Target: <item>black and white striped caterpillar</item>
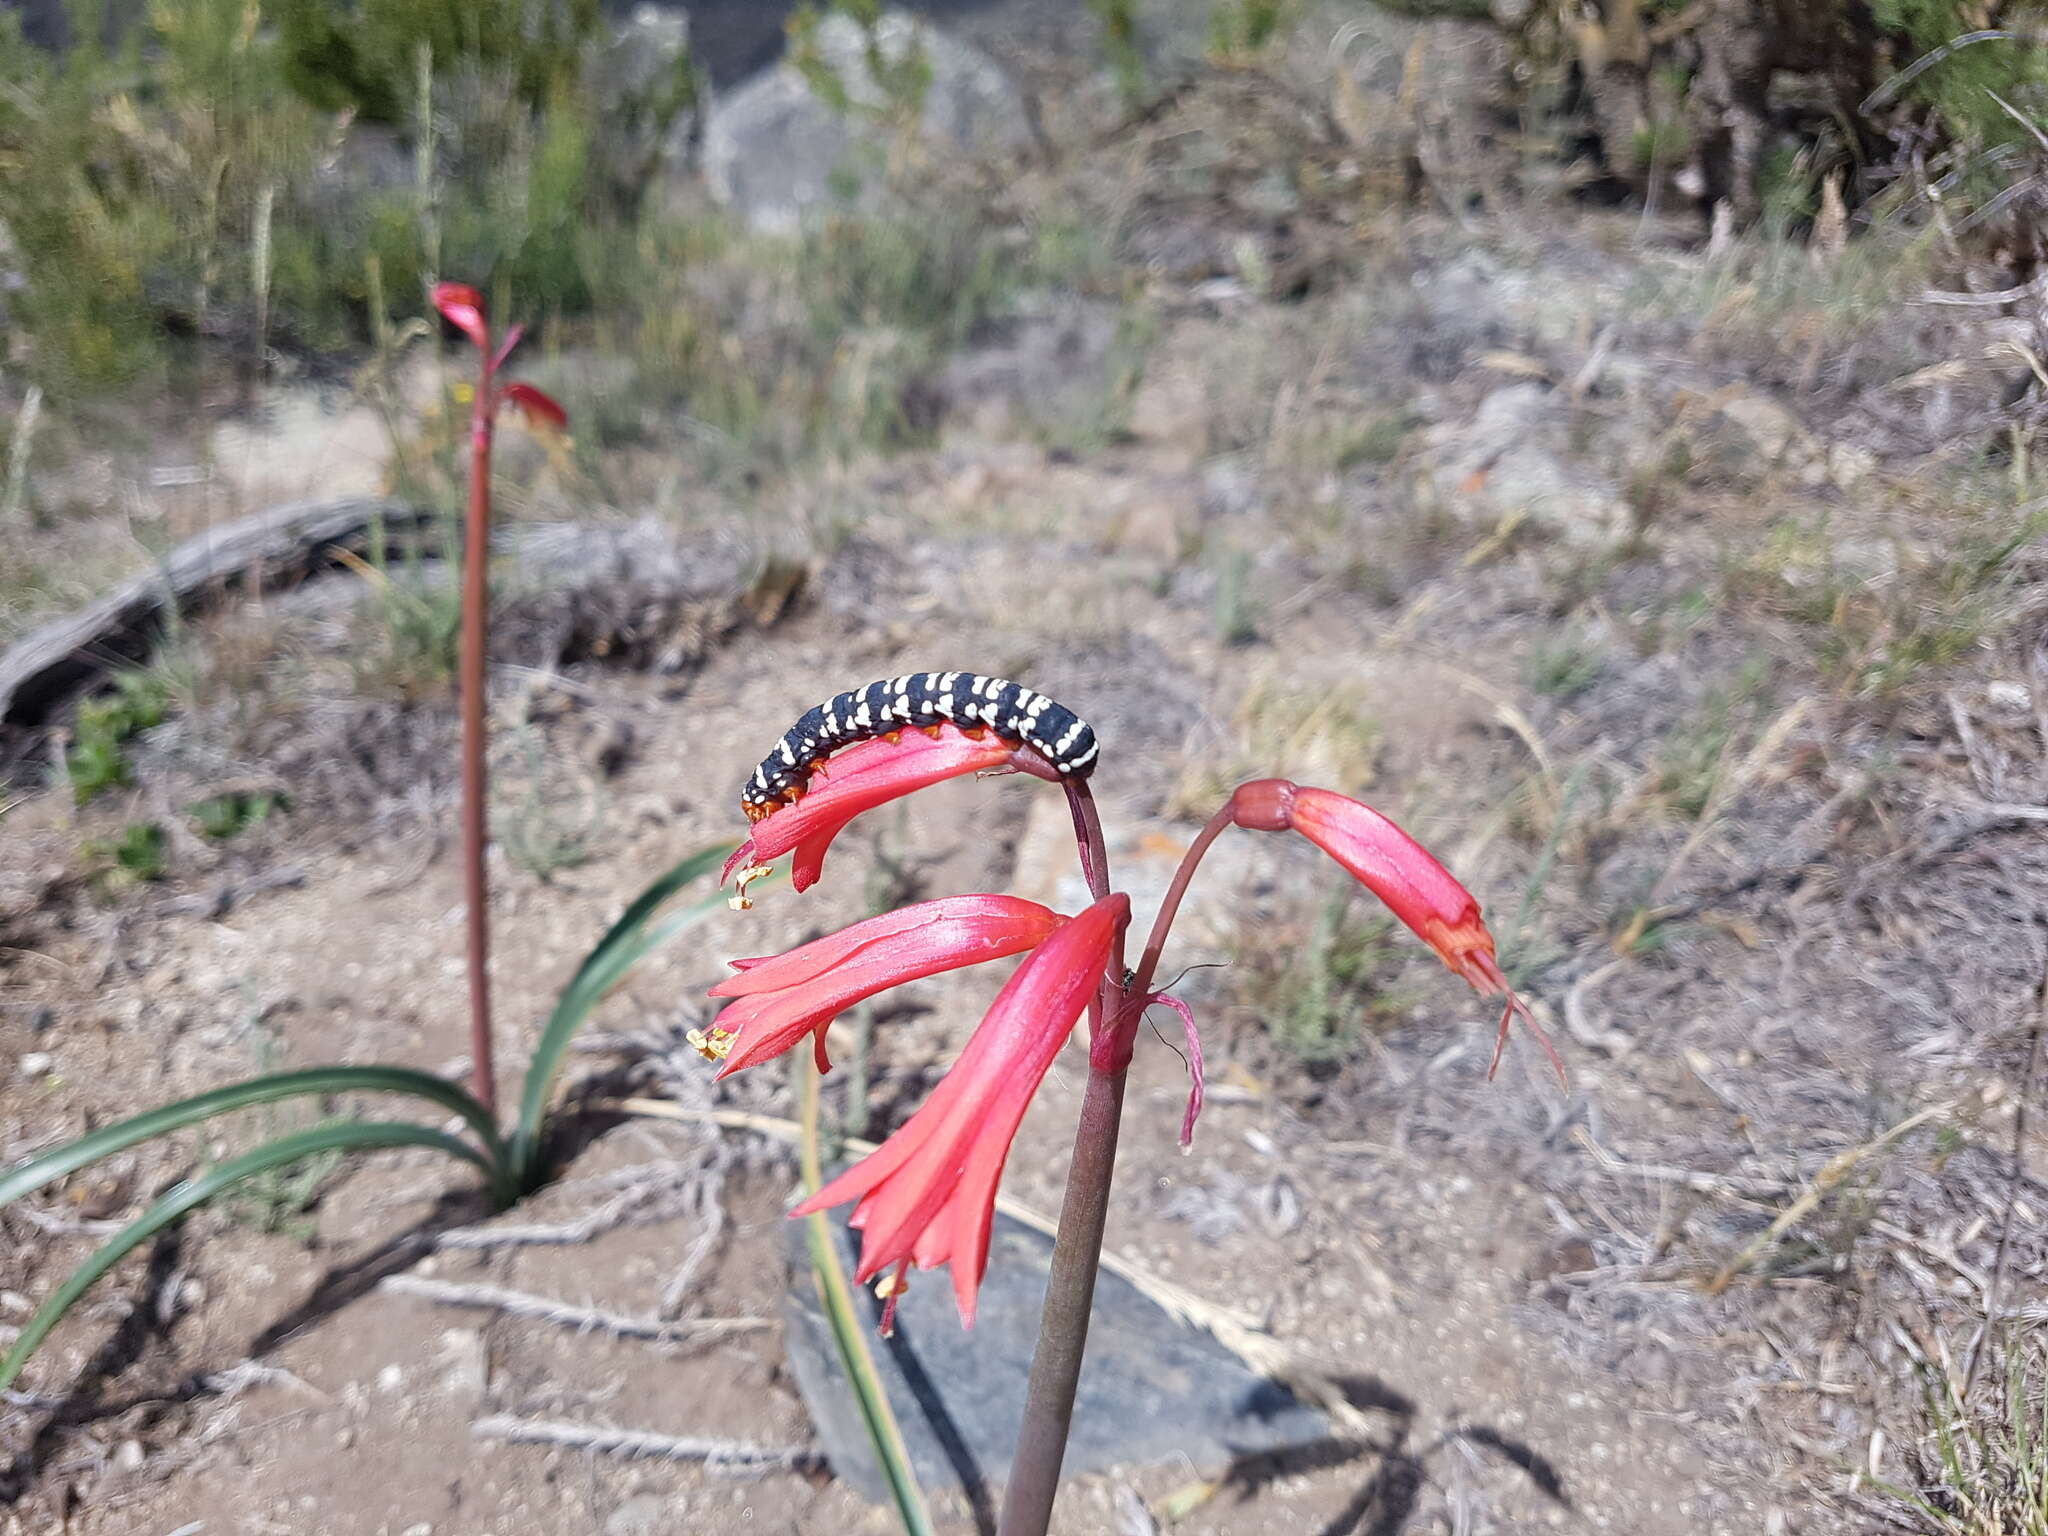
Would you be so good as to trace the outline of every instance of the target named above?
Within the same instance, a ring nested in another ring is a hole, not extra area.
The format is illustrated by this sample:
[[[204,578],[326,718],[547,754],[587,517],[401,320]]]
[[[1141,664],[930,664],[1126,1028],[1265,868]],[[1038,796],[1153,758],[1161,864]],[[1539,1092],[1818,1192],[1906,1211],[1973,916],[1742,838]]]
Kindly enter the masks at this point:
[[[740,793],[743,811],[757,821],[801,796],[815,767],[833,752],[857,742],[911,728],[951,723],[971,732],[986,729],[1005,741],[1033,748],[1063,776],[1085,778],[1094,767],[1099,749],[1093,729],[1066,707],[1013,681],[958,671],[916,673],[878,681],[839,694],[805,713],[754,771]]]

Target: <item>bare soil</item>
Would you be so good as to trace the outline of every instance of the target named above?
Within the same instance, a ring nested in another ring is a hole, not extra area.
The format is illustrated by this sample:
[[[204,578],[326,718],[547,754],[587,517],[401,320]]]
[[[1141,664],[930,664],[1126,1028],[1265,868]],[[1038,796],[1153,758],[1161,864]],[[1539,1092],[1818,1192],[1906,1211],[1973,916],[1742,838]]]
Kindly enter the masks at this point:
[[[1350,1390],[1370,1429],[1293,1460],[1134,1469],[1074,1485],[1056,1529],[1119,1531],[1125,1488],[1190,1534],[1599,1531],[1740,1536],[1881,1529],[1850,1477],[1918,1436],[1919,1369],[1961,1355],[1982,1315],[2004,1219],[2047,876],[2046,546],[1991,468],[1960,462],[1932,405],[1917,431],[1881,415],[1912,359],[1818,329],[1804,392],[1777,381],[1678,232],[1641,250],[1639,222],[1586,214],[1539,227],[1412,219],[1346,283],[1289,305],[1170,289],[1129,431],[1077,455],[959,421],[932,449],[662,511],[681,552],[807,548],[807,591],[777,622],[723,630],[677,673],[506,650],[493,702],[502,741],[495,974],[508,1082],[561,983],[624,902],[681,855],[739,831],[735,786],[791,717],[843,685],[926,666],[1023,676],[1097,724],[1114,865],[1154,891],[1217,774],[1283,772],[1365,795],[1436,845],[1479,895],[1573,1070],[1568,1094],[1525,1042],[1487,1084],[1492,1015],[1409,946],[1381,961],[1351,1050],[1306,1063],[1270,1030],[1274,970],[1302,956],[1335,874],[1308,851],[1250,839],[1220,860],[1175,961],[1238,960],[1189,977],[1215,1088],[1191,1158],[1173,1146],[1186,1083],[1171,1051],[1140,1053],[1109,1241],[1122,1255],[1258,1325]],[[209,1212],[123,1268],[65,1323],[1,1414],[8,1531],[480,1536],[518,1532],[886,1532],[890,1520],[817,1469],[752,1475],[476,1437],[493,1414],[807,1450],[810,1432],[779,1348],[780,1220],[795,1175],[780,1142],[668,1120],[589,1115],[554,1188],[489,1222],[461,1170],[403,1155],[337,1171],[295,1232]],[[239,670],[137,748],[138,783],[75,811],[61,792],[30,792],[0,825],[0,1156],[7,1158],[272,1060],[456,1063],[466,1050],[447,700],[343,689],[359,591],[343,583],[212,621],[202,638]],[[726,955],[763,953],[861,913],[884,854],[921,894],[1011,887],[1060,896],[1058,820],[1029,781],[951,785],[841,841],[819,889],[709,923],[636,971],[574,1068],[598,1086],[787,1116],[790,1092],[769,1072],[714,1090],[682,1044]],[[1595,537],[1564,515],[1503,516],[1482,467],[1446,490],[1433,473],[1504,381],[1539,380],[1567,421],[1554,453],[1631,498],[1636,528]],[[193,1139],[141,1152],[0,1217],[0,1321],[16,1326],[105,1228],[216,1149]],[[234,776],[285,782],[290,808],[224,846],[178,834],[164,880],[115,890],[80,850]],[[934,982],[879,1026],[869,1109],[883,1131],[917,1104],[996,978]],[[705,1346],[621,1338],[377,1288],[394,1274],[501,1287],[624,1315],[761,1321]],[[534,746],[556,777],[540,801],[603,805],[587,861],[541,876],[503,856]],[[1964,638],[1872,681],[1951,594],[1925,568],[2002,529],[2015,532]],[[1055,1209],[1082,1077],[1076,1056],[1051,1076],[1010,1162],[1009,1192]],[[2042,1301],[2045,1185],[2022,1180],[2006,1307]],[[1400,417],[1387,453],[1323,454],[1316,429]],[[1796,423],[1789,446],[1726,425],[1726,401],[1756,396]],[[1874,1144],[1785,1233],[1749,1248],[1839,1154]],[[617,525],[668,446],[620,468]],[[1568,688],[1545,657],[1567,642],[1585,654]],[[709,1233],[691,1283],[664,1296]]]

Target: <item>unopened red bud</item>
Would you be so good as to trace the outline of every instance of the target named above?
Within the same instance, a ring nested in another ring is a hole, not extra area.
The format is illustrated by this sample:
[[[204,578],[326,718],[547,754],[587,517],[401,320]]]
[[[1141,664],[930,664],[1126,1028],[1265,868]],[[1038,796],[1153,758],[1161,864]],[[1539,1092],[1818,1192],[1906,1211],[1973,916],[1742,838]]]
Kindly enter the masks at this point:
[[[1237,788],[1231,799],[1232,818],[1237,826],[1251,830],[1283,831],[1291,828],[1297,785],[1285,779],[1273,778],[1245,782]]]

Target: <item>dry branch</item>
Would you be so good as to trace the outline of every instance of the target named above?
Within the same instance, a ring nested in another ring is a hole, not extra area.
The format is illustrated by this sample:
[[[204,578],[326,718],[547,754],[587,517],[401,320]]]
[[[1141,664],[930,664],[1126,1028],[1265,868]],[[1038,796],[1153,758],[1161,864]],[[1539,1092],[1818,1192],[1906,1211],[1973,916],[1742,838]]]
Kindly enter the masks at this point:
[[[1709,1294],[1719,1295],[1753,1260],[1773,1245],[1785,1232],[1806,1216],[1865,1158],[1888,1147],[1927,1121],[1952,1112],[1956,1106],[1946,1101],[1920,1109],[1873,1140],[1836,1155],[1824,1165],[1807,1189],[1713,1278],[1706,1287]]]
[[[391,535],[404,536],[425,526],[432,514],[418,507],[375,498],[357,497],[325,501],[291,503],[203,532],[176,546],[154,571],[133,580],[82,609],[35,628],[0,655],[0,726],[24,731],[38,729],[67,698],[114,666],[145,662],[170,610],[191,612],[218,591],[243,584],[264,588],[290,585],[335,562],[337,550],[357,551],[379,521]]]
[[[380,1289],[444,1305],[496,1310],[513,1316],[537,1319],[582,1332],[603,1332],[619,1336],[681,1342],[701,1342],[772,1328],[771,1319],[747,1318],[668,1320],[608,1313],[596,1308],[486,1284],[463,1284],[401,1273],[382,1280]]]
[[[706,1472],[740,1476],[776,1471],[807,1471],[823,1468],[824,1458],[818,1451],[805,1447],[767,1447],[739,1441],[673,1436],[656,1432],[545,1420],[529,1420],[501,1414],[474,1421],[470,1429],[475,1437],[517,1443],[565,1446],[624,1458],[703,1462]]]

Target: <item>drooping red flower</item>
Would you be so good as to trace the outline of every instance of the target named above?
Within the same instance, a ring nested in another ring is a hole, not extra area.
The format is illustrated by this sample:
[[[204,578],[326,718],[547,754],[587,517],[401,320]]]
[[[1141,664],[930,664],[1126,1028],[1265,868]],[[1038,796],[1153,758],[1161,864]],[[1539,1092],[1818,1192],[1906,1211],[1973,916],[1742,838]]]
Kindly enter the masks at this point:
[[[829,1183],[791,1213],[799,1217],[855,1200],[851,1224],[864,1233],[857,1282],[910,1265],[927,1270],[949,1264],[962,1324],[971,1328],[987,1259],[997,1188],[1012,1140],[1035,1091],[1103,979],[1115,938],[1129,918],[1129,898],[1116,892],[1063,925],[1026,959],[1000,993],[960,1057],[922,1107],[876,1151]]]
[[[852,745],[814,768],[806,793],[755,822],[749,836],[728,860],[720,879],[729,881],[738,871],[742,890],[749,874],[793,850],[792,885],[800,893],[817,881],[826,851],[837,834],[858,815],[907,794],[964,774],[1014,767],[1046,776],[1052,772],[1031,754],[1018,751],[993,733],[968,732],[950,724],[931,728],[915,728]]]
[[[738,999],[720,1012],[704,1039],[706,1053],[725,1056],[717,1078],[782,1054],[811,1034],[820,1072],[829,1070],[824,1038],[834,1018],[861,1000],[903,982],[1015,954],[1042,944],[1064,921],[1060,915],[1037,903],[1007,895],[973,894],[921,902],[863,921],[774,957],[729,962],[740,972],[710,989],[711,995]]]
[[[1484,996],[1503,996],[1506,1001],[1488,1077],[1498,1068],[1511,1022],[1519,1016],[1548,1054],[1562,1081],[1565,1071],[1553,1046],[1498,967],[1495,942],[1482,918],[1479,903],[1434,856],[1387,817],[1360,802],[1328,790],[1297,785],[1279,778],[1240,784],[1230,803],[1233,822],[1254,830],[1298,832],[1343,866],[1439,955],[1446,965]]]
[[[450,282],[439,282],[432,289],[432,300],[437,310],[451,323],[464,333],[481,352],[489,353],[488,327],[484,318],[484,301],[479,291],[468,285]]]
[[[529,427],[558,431],[566,431],[568,424],[567,413],[556,401],[536,387],[520,381],[514,381],[503,386],[500,396],[502,402],[509,402],[520,410]]]
[[[547,393],[525,382],[496,383],[496,376],[524,335],[523,326],[511,325],[494,353],[482,295],[473,286],[443,281],[434,286],[431,299],[440,314],[464,333],[482,356],[482,386],[474,419],[481,431],[508,402],[520,410],[529,428],[562,431],[568,427],[568,413]]]

